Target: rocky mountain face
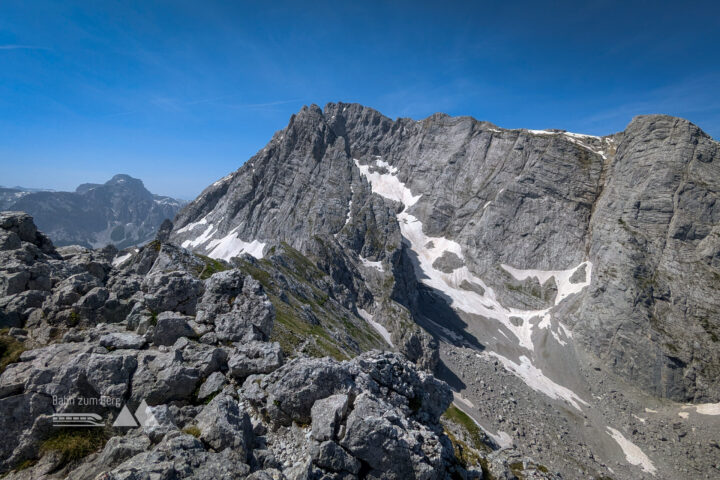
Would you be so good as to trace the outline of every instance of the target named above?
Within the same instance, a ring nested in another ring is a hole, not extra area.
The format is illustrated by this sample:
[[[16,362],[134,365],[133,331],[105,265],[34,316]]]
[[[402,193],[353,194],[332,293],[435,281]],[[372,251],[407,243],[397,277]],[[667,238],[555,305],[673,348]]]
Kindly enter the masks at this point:
[[[589,445],[588,450],[552,448],[558,470],[578,472],[562,455],[586,456],[584,472],[653,477],[662,461],[648,457],[643,450],[667,448],[663,433],[666,419],[646,419],[646,404],[659,401],[680,409],[679,401],[710,405],[720,400],[720,366],[718,292],[718,183],[720,179],[719,144],[688,121],[661,115],[635,117],[625,131],[602,138],[560,131],[508,130],[469,118],[438,114],[421,121],[388,118],[359,104],[339,104],[305,107],[260,151],[237,171],[211,185],[178,215],[170,241],[213,258],[229,259],[244,252],[262,260],[273,247],[284,243],[306,255],[348,289],[350,307],[398,336],[403,329],[392,323],[400,312],[432,339],[410,342],[421,357],[440,359],[427,363],[468,403],[455,401],[488,430],[506,434],[536,453],[541,436],[512,434],[481,405],[490,398],[487,379],[476,376],[491,366],[511,373],[530,405],[538,398],[567,412],[548,412],[551,432],[566,442]],[[686,468],[705,475],[713,448],[701,439]],[[627,395],[597,416],[599,398],[616,397],[617,387]],[[510,412],[519,415],[524,407],[516,397]],[[531,429],[533,422],[519,422],[514,431]],[[684,421],[681,439],[694,426]],[[631,464],[626,474],[612,463]],[[617,429],[631,424],[630,432]]]
[[[62,478],[442,479],[594,478],[599,479],[714,478],[720,470],[720,364],[718,300],[720,244],[718,194],[720,145],[686,120],[659,115],[636,117],[623,132],[601,138],[554,130],[506,130],[486,122],[438,114],[421,121],[388,118],[365,106],[339,103],[303,108],[266,146],[238,170],[210,186],[140,249],[55,247],[25,213],[0,213],[0,421],[9,441],[0,447],[0,472],[13,479]],[[79,412],[97,415],[98,428],[52,426]],[[93,194],[100,186],[80,186],[77,195]]]
[[[27,212],[32,216],[40,229],[48,235],[58,245],[79,245],[91,248],[99,248],[112,244],[119,248],[143,244],[151,240],[163,220],[173,218],[183,205],[179,200],[152,194],[144,187],[142,181],[126,175],[117,175],[104,184],[82,184],[74,192],[32,191],[13,189],[0,189],[0,210]]]
[[[46,191],[39,189],[32,189],[18,186],[14,187],[6,187],[0,186],[0,210],[6,210],[14,203],[24,196],[31,193]]]
[[[487,290],[507,309],[539,311],[559,303],[553,292],[562,280],[556,272],[582,268],[591,280],[573,301],[574,308],[559,308],[552,316],[573,329],[585,350],[599,362],[656,395],[682,401],[720,400],[719,306],[713,297],[718,287],[719,145],[688,121],[664,116],[637,117],[621,134],[600,138],[550,131],[505,130],[467,117],[432,116],[420,123],[404,118],[394,122],[371,109],[357,105],[329,104],[324,111],[316,107],[304,108],[269,144],[238,171],[214,184],[179,214],[173,239],[216,258],[226,258],[243,251],[261,256],[263,246],[282,240],[302,251],[311,251],[313,238],[322,235],[357,258],[387,264],[387,274],[397,279],[403,254],[436,257],[427,272],[422,257],[417,261],[419,273],[452,275],[462,269],[467,281]],[[422,240],[440,239],[448,245],[414,245],[411,229],[420,227]],[[412,307],[412,293],[393,292],[392,297]],[[459,308],[466,314],[489,317],[482,309]],[[525,327],[531,337],[536,333],[529,318],[517,329]],[[448,282],[441,280],[436,292],[447,295]],[[523,346],[530,347],[536,340],[529,337]]]

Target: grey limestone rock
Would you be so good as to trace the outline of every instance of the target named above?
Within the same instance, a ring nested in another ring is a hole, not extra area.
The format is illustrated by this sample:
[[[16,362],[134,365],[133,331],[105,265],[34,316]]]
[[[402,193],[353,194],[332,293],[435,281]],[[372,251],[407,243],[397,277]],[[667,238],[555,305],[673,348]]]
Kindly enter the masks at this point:
[[[214,372],[204,381],[200,388],[198,392],[198,400],[203,401],[212,395],[222,390],[225,385],[227,381],[226,377],[220,372]]]
[[[248,415],[238,407],[238,401],[228,395],[220,394],[213,398],[210,402],[195,419],[197,425],[201,433],[200,438],[212,448],[219,452],[228,448],[239,454],[241,458],[246,459],[251,448],[252,436],[252,427]]]
[[[163,345],[167,346],[172,345],[181,337],[196,337],[195,332],[188,323],[191,318],[174,312],[163,312],[157,316],[157,324],[154,329],[153,342],[156,345]]]
[[[311,453],[315,465],[323,469],[333,472],[348,473],[353,475],[357,475],[361,466],[360,461],[355,458],[348,453],[339,445],[333,441],[330,440],[321,442]]]
[[[146,344],[145,338],[139,335],[129,332],[118,332],[107,334],[100,338],[100,345],[112,349],[136,349],[134,350],[142,349]]]
[[[316,401],[311,409],[312,423],[312,435],[314,439],[321,442],[336,439],[337,432],[340,424],[345,417],[347,413],[349,402],[349,398],[347,394],[337,394]]]
[[[282,352],[278,343],[270,343],[251,341],[252,342],[239,344],[233,351],[228,360],[229,375],[239,380],[247,377],[252,374],[269,373],[277,369],[282,363]]]

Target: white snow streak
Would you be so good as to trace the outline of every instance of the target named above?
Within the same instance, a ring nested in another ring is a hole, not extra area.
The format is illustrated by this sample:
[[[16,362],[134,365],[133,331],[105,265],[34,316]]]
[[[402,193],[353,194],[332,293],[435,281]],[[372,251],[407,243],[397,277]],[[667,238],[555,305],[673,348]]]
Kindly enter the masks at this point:
[[[362,166],[356,159],[356,164],[362,173],[370,182],[373,192],[404,204],[406,208],[397,215],[402,235],[417,255],[420,277],[423,283],[448,295],[452,301],[452,306],[467,313],[479,315],[499,321],[516,336],[521,346],[534,352],[531,319],[545,317],[550,309],[530,311],[504,307],[496,297],[495,292],[479,278],[473,275],[466,266],[460,267],[448,274],[433,268],[433,263],[446,252],[450,252],[464,259],[461,247],[457,242],[441,237],[429,237],[423,233],[422,224],[417,218],[408,213],[408,208],[416,203],[421,195],[414,196],[410,190],[393,175],[369,172],[370,166]],[[559,279],[558,303],[568,295],[580,290],[589,284],[591,262],[584,262],[587,266],[586,279],[588,283],[572,284],[568,280],[580,265],[571,270],[549,272]],[[485,290],[483,295],[459,287],[465,281],[479,285]],[[510,318],[515,317],[522,321],[518,327]],[[549,320],[542,328],[550,327]]]
[[[217,186],[223,183],[224,183],[230,179],[232,175],[232,173],[213,183],[213,186]]]
[[[634,414],[631,415],[642,423],[646,423],[646,419],[644,418],[642,418]]]
[[[378,167],[385,168],[389,171],[390,174],[396,174],[399,170],[395,167],[390,165],[388,162],[381,160],[381,157],[377,156],[379,157],[375,157],[376,159],[375,163]]]
[[[184,241],[181,246],[184,248],[192,248],[197,247],[205,243],[212,238],[212,233],[215,227],[211,223],[201,235],[192,240],[190,239]]]
[[[349,224],[351,220],[352,210],[352,206],[353,202],[352,198],[354,194],[354,190],[352,184],[351,186],[351,197],[348,204],[348,210],[345,223],[344,226],[345,226]]]
[[[198,236],[193,239],[188,239],[182,242],[181,247],[189,249],[193,249],[201,246],[208,252],[207,255],[212,258],[228,260],[243,253],[247,253],[259,259],[263,257],[263,251],[266,244],[257,240],[246,242],[242,240],[236,235],[237,227],[224,237],[217,239],[212,238],[218,234],[214,225],[208,223],[207,218],[203,217],[201,220],[187,225],[178,231],[178,233],[189,232],[202,225],[207,225],[207,228]]]
[[[641,449],[624,437],[622,433],[615,429],[608,426],[607,428],[612,438],[616,441],[623,451],[628,462],[633,465],[639,466],[644,471],[654,476],[656,472],[656,469],[651,460],[643,453]]]
[[[498,300],[494,291],[479,278],[473,275],[465,265],[447,273],[435,269],[432,264],[447,251],[464,259],[460,244],[444,237],[430,237],[424,234],[421,222],[407,211],[422,195],[415,196],[395,175],[370,172],[371,165],[361,165],[356,158],[355,164],[370,183],[373,192],[403,204],[405,208],[397,216],[402,235],[417,257],[416,271],[423,283],[446,294],[451,300],[451,306],[467,313],[497,320],[516,337],[520,346],[534,353],[532,335],[534,327],[532,320],[541,328],[550,328],[550,309],[531,311],[504,307]],[[527,357],[520,357],[521,364],[517,364],[497,354],[507,369],[522,379],[532,388],[542,392],[553,398],[563,398],[579,410],[579,403],[587,405],[577,394],[545,377],[540,370],[533,366]],[[519,270],[504,266],[511,274],[548,278],[553,277],[558,285],[556,304],[573,293],[579,292],[590,283],[592,265],[589,261],[582,263],[573,269],[553,271]],[[575,284],[568,281],[573,273],[583,265],[587,265],[585,282]],[[459,287],[465,281],[481,286],[484,290],[483,295]],[[563,332],[569,337],[569,331],[561,326]],[[557,334],[553,332],[556,339],[565,344]]]
[[[246,242],[237,237],[236,232],[239,227],[235,227],[229,234],[222,238],[210,241],[206,248],[209,251],[208,256],[218,259],[229,260],[230,258],[238,256],[243,253],[247,253],[258,259],[263,258],[263,251],[266,244],[255,240],[251,242]]]
[[[567,132],[559,132],[544,130],[533,130],[529,129],[528,132],[537,135],[563,135],[567,140],[595,153],[599,154],[603,159],[607,159],[606,152],[605,150],[596,148],[585,142],[590,139],[601,140],[607,144],[611,143],[611,139],[604,139],[601,137],[590,135]]]
[[[720,415],[720,403],[716,403],[712,404],[708,403],[709,404],[701,404],[695,405],[696,411],[697,413],[705,415]]]
[[[545,284],[549,279],[554,278],[558,291],[555,301],[555,305],[557,305],[571,294],[578,293],[591,284],[592,263],[589,261],[585,261],[573,268],[566,270],[547,271],[543,270],[523,270],[514,268],[504,264],[500,266],[513,276],[516,280],[521,281],[532,277],[537,278],[541,285]],[[582,266],[586,267],[584,282],[574,283],[570,283],[570,279]]]
[[[364,267],[373,268],[377,270],[382,273],[384,270],[383,266],[381,261],[371,261],[364,257],[360,256],[360,260]]]
[[[124,255],[118,256],[113,259],[112,264],[113,267],[116,267],[122,264],[132,256],[134,254],[131,252]]]
[[[416,196],[412,196],[411,192],[394,175],[390,174],[370,173],[370,165],[361,166],[357,160],[354,161],[361,173],[370,181],[372,187],[372,191],[379,194],[384,197],[402,203],[407,207],[414,205],[419,199],[421,195]]]
[[[358,311],[359,315],[371,325],[383,338],[392,348],[394,345],[391,340],[391,336],[387,329],[382,325],[374,320],[374,316],[365,310],[359,308]]]
[[[207,224],[207,219],[208,218],[204,217],[202,219],[197,222],[187,224],[187,225],[178,230],[178,233],[182,233],[187,232],[193,230],[196,226],[200,225],[204,225]]]
[[[494,352],[488,352],[487,355],[498,359],[506,369],[514,373],[526,382],[528,386],[537,391],[541,392],[554,399],[565,400],[575,408],[581,411],[580,404],[588,406],[590,405],[583,400],[573,391],[556,383],[544,375],[541,370],[535,367],[526,356],[519,357],[520,365]]]

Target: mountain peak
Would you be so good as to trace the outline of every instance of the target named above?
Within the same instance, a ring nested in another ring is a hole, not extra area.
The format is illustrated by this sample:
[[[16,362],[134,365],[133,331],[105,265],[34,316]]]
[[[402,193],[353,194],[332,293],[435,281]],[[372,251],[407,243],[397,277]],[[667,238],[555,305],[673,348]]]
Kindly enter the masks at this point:
[[[105,185],[128,185],[139,186],[145,188],[142,180],[138,179],[126,174],[115,174],[110,180],[105,183]]]

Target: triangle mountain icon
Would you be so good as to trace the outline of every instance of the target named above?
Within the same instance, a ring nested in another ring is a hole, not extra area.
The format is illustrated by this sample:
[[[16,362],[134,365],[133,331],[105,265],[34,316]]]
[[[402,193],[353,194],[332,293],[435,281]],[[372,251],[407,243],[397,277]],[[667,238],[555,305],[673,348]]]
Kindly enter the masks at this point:
[[[151,427],[158,426],[159,424],[152,411],[151,406],[150,408],[144,399],[138,408],[135,413],[135,416],[139,422],[143,427]]]
[[[112,426],[115,427],[136,427],[139,425],[131,413],[128,409],[126,405],[124,405],[121,411]]]

